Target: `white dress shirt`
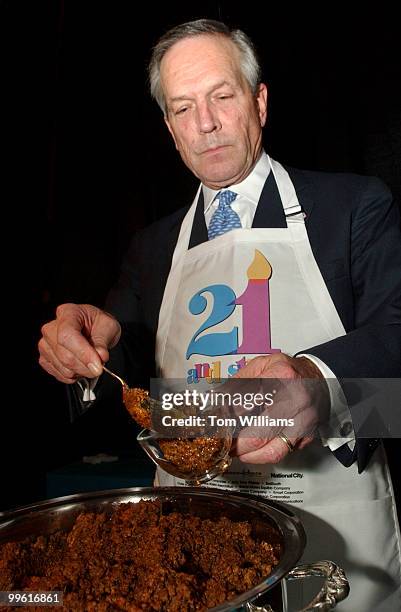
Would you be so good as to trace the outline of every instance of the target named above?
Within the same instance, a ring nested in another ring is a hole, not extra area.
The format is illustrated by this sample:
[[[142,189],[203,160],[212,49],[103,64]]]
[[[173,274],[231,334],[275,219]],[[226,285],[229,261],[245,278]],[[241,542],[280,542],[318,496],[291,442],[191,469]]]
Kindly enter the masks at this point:
[[[270,171],[270,167],[266,153],[263,152],[251,173],[240,183],[235,185],[231,185],[229,189],[237,194],[236,198],[230,205],[232,209],[238,214],[243,228],[251,228],[258,203],[265,183]],[[214,190],[204,185],[202,187],[204,199],[205,215],[206,226],[209,227],[212,216],[218,207],[219,201],[216,197],[220,190]]]

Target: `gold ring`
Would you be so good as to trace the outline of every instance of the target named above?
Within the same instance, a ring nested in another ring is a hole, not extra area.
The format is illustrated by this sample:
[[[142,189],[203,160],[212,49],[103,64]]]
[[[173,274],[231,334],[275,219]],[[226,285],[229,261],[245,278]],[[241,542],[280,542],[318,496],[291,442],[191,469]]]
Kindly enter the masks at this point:
[[[286,445],[287,446],[290,453],[294,451],[295,450],[295,446],[294,445],[287,437],[284,433],[282,433],[278,434],[278,436]]]

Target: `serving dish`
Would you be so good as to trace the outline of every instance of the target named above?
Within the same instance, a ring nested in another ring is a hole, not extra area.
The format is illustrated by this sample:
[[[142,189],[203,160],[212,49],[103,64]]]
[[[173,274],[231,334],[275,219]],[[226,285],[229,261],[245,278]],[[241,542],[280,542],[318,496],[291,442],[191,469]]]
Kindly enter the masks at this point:
[[[267,577],[254,587],[233,599],[213,608],[208,612],[232,612],[236,610],[251,612],[272,612],[272,608],[257,604],[257,599],[285,579],[299,579],[307,576],[318,575],[326,577],[325,584],[313,601],[302,612],[314,610],[327,611],[333,609],[337,603],[348,595],[349,587],[343,571],[330,561],[321,561],[311,565],[296,566],[306,545],[306,537],[301,521],[287,506],[262,498],[243,494],[204,488],[178,487],[143,488],[137,487],[72,495],[53,499],[22,507],[12,511],[0,513],[0,543],[11,541],[19,541],[29,536],[47,535],[59,530],[70,530],[80,512],[111,512],[115,505],[130,502],[136,503],[142,500],[161,500],[163,513],[176,511],[193,514],[200,517],[213,519],[223,515],[235,521],[248,521],[252,526],[252,534],[261,539],[267,538],[268,528],[274,527],[281,533],[283,549],[279,563]]]

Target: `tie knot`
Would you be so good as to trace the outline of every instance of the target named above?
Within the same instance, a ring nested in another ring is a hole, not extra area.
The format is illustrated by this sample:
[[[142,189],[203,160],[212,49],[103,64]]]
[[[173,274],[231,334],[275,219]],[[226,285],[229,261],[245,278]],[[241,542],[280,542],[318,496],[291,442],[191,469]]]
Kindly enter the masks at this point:
[[[229,190],[219,191],[216,197],[219,201],[218,207],[214,212],[210,221],[208,231],[208,235],[210,240],[227,232],[237,228],[241,228],[241,222],[238,214],[231,208],[231,204],[237,196],[237,194]]]
[[[217,196],[219,200],[219,208],[224,208],[231,205],[232,202],[236,199],[237,195],[238,194],[229,190],[223,190],[225,191],[220,191]]]

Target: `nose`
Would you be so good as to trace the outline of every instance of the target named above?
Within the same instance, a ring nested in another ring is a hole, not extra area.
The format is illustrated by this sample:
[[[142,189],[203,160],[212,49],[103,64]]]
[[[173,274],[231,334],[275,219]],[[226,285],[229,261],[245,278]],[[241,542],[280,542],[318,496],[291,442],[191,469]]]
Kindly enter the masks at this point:
[[[221,124],[218,115],[216,111],[209,102],[205,102],[198,106],[197,111],[197,116],[198,128],[200,133],[210,133],[221,128]]]

